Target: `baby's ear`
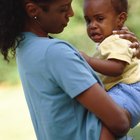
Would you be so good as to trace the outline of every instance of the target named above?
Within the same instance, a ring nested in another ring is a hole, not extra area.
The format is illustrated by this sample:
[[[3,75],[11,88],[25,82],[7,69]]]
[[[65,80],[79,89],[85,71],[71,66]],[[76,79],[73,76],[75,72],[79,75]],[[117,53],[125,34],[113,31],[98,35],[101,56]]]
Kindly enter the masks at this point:
[[[119,14],[118,19],[118,27],[121,27],[122,28],[124,24],[127,19],[127,13],[125,12],[123,12]]]

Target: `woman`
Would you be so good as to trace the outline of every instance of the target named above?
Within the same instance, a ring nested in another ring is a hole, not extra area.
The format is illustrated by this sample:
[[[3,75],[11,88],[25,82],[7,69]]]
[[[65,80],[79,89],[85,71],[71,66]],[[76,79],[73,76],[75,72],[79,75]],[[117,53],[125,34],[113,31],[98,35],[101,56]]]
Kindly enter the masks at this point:
[[[49,33],[60,33],[66,27],[70,17],[74,15],[71,5],[72,0],[9,0],[7,5],[7,1],[2,0],[1,5],[1,10],[0,15],[1,19],[0,28],[0,48],[5,60],[8,60],[8,53],[11,49],[14,55],[16,50],[17,63],[24,91],[37,137],[38,140],[99,140],[100,138],[101,126],[100,119],[106,127],[116,138],[124,135],[129,131],[129,119],[128,115],[125,111],[115,104],[102,87],[102,85],[95,73],[86,62],[77,50],[70,44],[64,41],[53,38],[49,36]],[[125,30],[126,36],[129,35],[128,39],[137,40],[131,34],[126,31]],[[3,10],[4,6],[6,10]]]

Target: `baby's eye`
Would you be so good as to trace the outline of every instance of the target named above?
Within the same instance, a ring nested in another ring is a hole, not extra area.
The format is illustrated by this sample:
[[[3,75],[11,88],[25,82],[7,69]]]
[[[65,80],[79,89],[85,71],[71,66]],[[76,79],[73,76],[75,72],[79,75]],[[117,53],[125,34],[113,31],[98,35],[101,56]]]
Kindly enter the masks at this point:
[[[90,24],[91,20],[89,18],[85,17],[85,20],[87,25]]]
[[[100,22],[102,22],[104,19],[104,17],[100,16],[101,17],[97,17],[97,21]]]

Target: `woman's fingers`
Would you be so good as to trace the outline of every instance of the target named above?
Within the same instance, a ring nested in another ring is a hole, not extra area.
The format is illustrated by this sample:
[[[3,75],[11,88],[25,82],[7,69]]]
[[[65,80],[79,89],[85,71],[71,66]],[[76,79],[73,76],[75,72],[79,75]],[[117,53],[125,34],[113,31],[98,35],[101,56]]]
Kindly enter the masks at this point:
[[[120,38],[126,39],[132,42],[133,43],[129,46],[132,48],[135,48],[137,50],[135,51],[134,52],[134,57],[136,57],[140,59],[140,43],[134,33],[130,32],[128,28],[127,27],[123,27],[121,30],[117,30],[113,31],[113,34],[118,34]]]
[[[140,43],[136,42],[134,42],[129,46],[132,48],[136,48],[136,49],[140,48]]]
[[[120,38],[126,39],[132,42],[132,43],[136,43],[137,42],[138,43],[137,37],[133,34],[129,34],[131,33],[127,34],[120,34]]]
[[[137,38],[134,33],[131,32],[126,30],[117,30],[113,31],[113,34],[119,34],[120,38],[126,39],[132,42],[133,43],[134,42],[138,42]]]

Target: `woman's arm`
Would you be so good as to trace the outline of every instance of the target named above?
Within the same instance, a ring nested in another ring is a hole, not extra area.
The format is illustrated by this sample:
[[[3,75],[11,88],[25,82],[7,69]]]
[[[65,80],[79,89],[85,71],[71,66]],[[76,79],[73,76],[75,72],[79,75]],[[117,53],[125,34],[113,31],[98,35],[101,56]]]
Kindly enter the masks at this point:
[[[119,137],[125,135],[128,131],[130,126],[129,117],[129,116],[125,110],[118,106],[106,92],[99,84],[95,84],[88,89],[82,93],[78,96],[76,97],[78,101],[90,111],[94,113],[98,118],[100,118],[103,123],[109,130],[111,132],[117,137]]]

